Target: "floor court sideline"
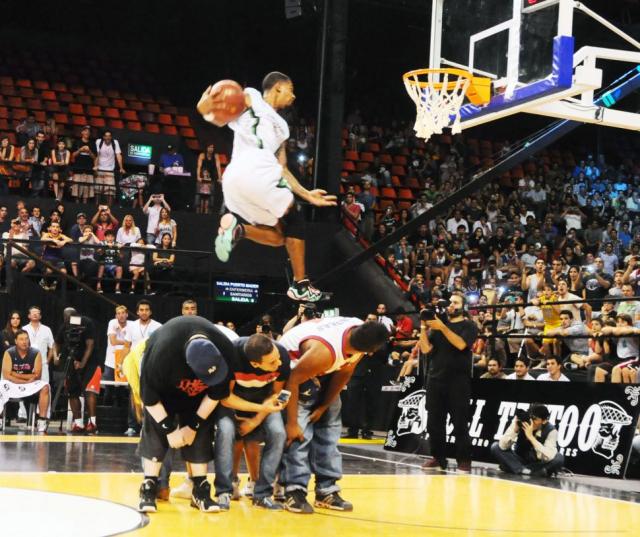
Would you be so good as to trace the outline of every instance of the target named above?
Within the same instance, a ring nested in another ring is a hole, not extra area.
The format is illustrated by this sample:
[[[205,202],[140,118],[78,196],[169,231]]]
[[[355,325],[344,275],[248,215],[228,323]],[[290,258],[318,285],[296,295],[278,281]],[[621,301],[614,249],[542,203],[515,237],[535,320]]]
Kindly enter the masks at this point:
[[[134,534],[143,536],[196,535],[212,530],[227,535],[364,535],[636,535],[640,524],[640,482],[609,480],[579,476],[548,480],[514,481],[497,472],[491,464],[475,463],[472,474],[444,473],[426,473],[420,469],[421,457],[384,452],[379,442],[341,443],[345,476],[341,483],[345,497],[354,503],[354,512],[346,513],[318,510],[311,516],[267,512],[253,508],[247,498],[232,503],[230,513],[202,514],[191,508],[187,499],[158,503],[159,512],[145,517],[135,512],[141,475],[136,451],[137,439],[98,436],[94,437],[8,435],[0,437],[0,515],[3,536],[44,534],[71,536]],[[184,475],[182,471],[173,474],[171,486],[179,485]]]

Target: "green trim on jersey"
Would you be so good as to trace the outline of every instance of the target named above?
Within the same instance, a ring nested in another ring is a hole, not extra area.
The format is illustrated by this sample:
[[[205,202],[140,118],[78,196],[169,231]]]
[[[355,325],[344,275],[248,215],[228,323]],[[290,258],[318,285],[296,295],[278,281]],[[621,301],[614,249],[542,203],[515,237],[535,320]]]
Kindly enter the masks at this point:
[[[248,111],[250,115],[255,121],[254,125],[252,127],[251,126],[253,135],[256,137],[257,142],[260,149],[264,149],[264,144],[262,140],[257,134],[257,129],[260,122],[260,118],[256,115],[252,107],[249,107],[247,111]]]
[[[275,186],[278,188],[285,188],[291,190],[291,187],[287,180],[283,177],[281,177],[277,185]]]

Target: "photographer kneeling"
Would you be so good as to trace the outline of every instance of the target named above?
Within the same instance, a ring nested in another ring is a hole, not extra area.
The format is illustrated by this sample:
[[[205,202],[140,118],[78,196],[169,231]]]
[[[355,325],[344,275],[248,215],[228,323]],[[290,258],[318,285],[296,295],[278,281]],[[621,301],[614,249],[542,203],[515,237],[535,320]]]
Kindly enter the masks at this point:
[[[501,470],[508,473],[548,477],[553,476],[564,465],[564,457],[557,449],[557,429],[549,423],[549,412],[546,406],[539,404],[532,404],[528,411],[518,410],[508,429],[499,441],[492,444],[491,452],[499,463]]]

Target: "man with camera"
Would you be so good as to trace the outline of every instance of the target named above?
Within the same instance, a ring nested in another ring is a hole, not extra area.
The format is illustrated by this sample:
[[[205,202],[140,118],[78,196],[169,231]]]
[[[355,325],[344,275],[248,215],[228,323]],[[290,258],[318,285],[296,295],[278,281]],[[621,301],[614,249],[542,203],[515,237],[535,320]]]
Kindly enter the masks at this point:
[[[310,302],[306,302],[299,305],[296,313],[284,326],[282,332],[284,334],[295,326],[308,321],[318,317],[318,312],[315,304]]]
[[[478,335],[476,324],[464,316],[465,298],[459,294],[452,294],[447,309],[441,308],[436,311],[427,309],[420,312],[421,327],[419,344],[422,352],[428,354],[428,374],[426,390],[426,405],[429,415],[428,428],[431,444],[432,459],[423,465],[423,469],[446,469],[446,419],[449,412],[454,428],[453,433],[456,440],[456,456],[459,471],[468,472],[471,466],[471,443],[468,430],[469,401],[471,394],[472,360],[472,347]]]
[[[80,316],[74,308],[66,308],[63,312],[63,324],[55,338],[56,350],[54,364],[58,365],[63,359],[63,369],[66,374],[64,380],[73,417],[72,433],[80,433],[85,432],[91,434],[97,432],[96,416],[97,396],[99,395],[102,372],[97,360],[94,355],[95,337],[95,329],[92,320],[84,316]],[[80,397],[83,391],[85,395],[86,407],[89,420],[85,428],[81,410]]]
[[[491,447],[491,452],[498,462],[501,470],[508,473],[546,477],[554,475],[564,465],[564,456],[558,451],[557,442],[557,429],[549,423],[549,410],[543,404],[532,404],[528,410],[518,409],[515,416],[507,430],[498,442],[494,442]]]

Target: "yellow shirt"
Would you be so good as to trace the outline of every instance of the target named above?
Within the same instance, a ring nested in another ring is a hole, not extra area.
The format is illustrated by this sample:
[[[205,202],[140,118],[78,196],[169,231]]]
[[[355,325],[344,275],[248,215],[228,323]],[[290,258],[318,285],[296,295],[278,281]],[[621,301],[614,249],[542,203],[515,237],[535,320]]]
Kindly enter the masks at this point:
[[[550,298],[546,299],[544,297],[540,297],[541,310],[545,324],[545,330],[556,328],[560,327],[561,323],[560,317],[554,306],[545,306],[544,304],[547,302],[557,302],[557,298],[554,294]]]
[[[139,342],[132,348],[123,361],[122,368],[123,372],[126,377],[131,389],[133,395],[134,401],[137,405],[141,405],[142,403],[140,392],[140,376],[142,359],[146,346],[148,338],[146,338]]]

